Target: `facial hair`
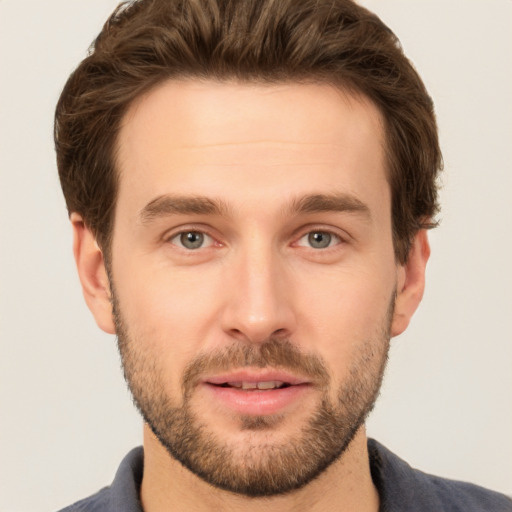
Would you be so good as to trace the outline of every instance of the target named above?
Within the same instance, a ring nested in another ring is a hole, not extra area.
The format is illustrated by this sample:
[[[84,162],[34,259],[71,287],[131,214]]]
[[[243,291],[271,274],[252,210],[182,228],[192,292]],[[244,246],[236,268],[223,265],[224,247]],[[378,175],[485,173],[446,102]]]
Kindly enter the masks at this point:
[[[390,329],[395,300],[391,301],[386,315],[372,339],[363,340],[349,366],[347,376],[339,387],[335,399],[330,399],[331,380],[326,364],[319,355],[301,352],[289,339],[272,338],[261,344],[236,343],[216,352],[200,354],[187,365],[181,380],[181,396],[169,396],[165,390],[165,371],[159,364],[158,355],[150,352],[145,339],[135,339],[123,317],[113,291],[113,309],[119,348],[125,377],[135,404],[145,421],[169,454],[186,468],[208,483],[218,488],[249,497],[267,497],[285,494],[304,486],[317,477],[342,455],[372,409],[378,396],[389,352]],[[323,391],[317,405],[298,435],[278,443],[269,436],[262,435],[261,431],[272,432],[279,429],[280,416],[241,416],[240,428],[248,433],[248,439],[244,446],[232,446],[228,435],[221,437],[212,431],[207,423],[193,410],[192,403],[194,392],[202,376],[246,367],[281,369],[298,373],[315,381]]]

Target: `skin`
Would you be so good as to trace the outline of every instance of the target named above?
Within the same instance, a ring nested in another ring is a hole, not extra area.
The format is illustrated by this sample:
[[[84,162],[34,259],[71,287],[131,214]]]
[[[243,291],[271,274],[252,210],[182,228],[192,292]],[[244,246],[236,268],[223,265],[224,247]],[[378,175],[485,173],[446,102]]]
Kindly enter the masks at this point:
[[[180,405],[181,381],[186,365],[199,353],[214,353],[231,344],[259,345],[273,336],[284,336],[302,352],[316,355],[324,361],[330,378],[327,394],[332,401],[349,376],[349,371],[363,344],[380,332],[393,296],[396,305],[389,325],[391,337],[403,332],[422,298],[429,247],[425,231],[417,233],[406,265],[397,264],[393,251],[390,189],[387,181],[382,118],[372,102],[321,84],[253,84],[186,81],[169,81],[137,100],[127,112],[119,137],[119,193],[116,207],[110,270],[120,310],[133,338],[144,345],[140,348],[157,360],[163,375],[163,391]],[[248,498],[211,487],[172,458],[147,426],[144,430],[145,465],[141,496],[145,512],[164,511],[170,502],[175,510],[337,510],[378,511],[378,496],[370,477],[364,427],[360,428],[345,453],[318,478],[295,492],[270,498]],[[214,434],[225,439],[242,461],[249,445],[278,443],[294,437],[318,404],[322,390],[312,385],[299,401],[285,406],[275,427],[260,432],[243,430],[241,420],[199,388],[193,394],[192,408]],[[111,290],[101,251],[79,214],[72,214],[75,257],[86,301],[101,329],[114,334]],[[165,195],[208,198],[224,206],[216,213],[178,213],[166,207],[151,208]],[[292,206],[310,194],[341,197],[345,207],[320,211],[299,211]],[[179,233],[189,230],[207,234],[205,245],[194,251],[181,247]],[[331,243],[324,249],[311,247],[308,232],[332,233]]]

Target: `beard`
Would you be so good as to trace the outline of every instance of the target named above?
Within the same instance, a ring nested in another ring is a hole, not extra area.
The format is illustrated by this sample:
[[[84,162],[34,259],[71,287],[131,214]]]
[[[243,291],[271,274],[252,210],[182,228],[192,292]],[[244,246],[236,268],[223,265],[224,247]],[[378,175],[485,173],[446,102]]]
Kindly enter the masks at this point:
[[[187,365],[181,379],[181,396],[169,396],[165,390],[165,371],[159,364],[158,355],[150,353],[144,339],[134,339],[121,314],[118,302],[112,290],[114,316],[119,347],[125,378],[136,406],[144,420],[169,454],[186,468],[206,482],[218,488],[249,497],[267,497],[285,494],[302,487],[316,478],[343,454],[373,408],[379,393],[389,351],[391,321],[394,309],[394,296],[384,318],[372,338],[361,342],[349,365],[344,382],[338,387],[335,399],[330,398],[331,380],[325,363],[318,355],[302,353],[289,339],[271,338],[262,344],[237,343],[211,353],[200,354]],[[247,436],[241,446],[233,446],[227,433],[222,437],[216,434],[193,409],[194,392],[203,375],[210,373],[222,372],[246,367],[273,368],[295,371],[320,383],[321,397],[298,435],[278,442],[271,434],[279,431],[280,415],[256,416],[240,415],[239,420],[240,428]]]

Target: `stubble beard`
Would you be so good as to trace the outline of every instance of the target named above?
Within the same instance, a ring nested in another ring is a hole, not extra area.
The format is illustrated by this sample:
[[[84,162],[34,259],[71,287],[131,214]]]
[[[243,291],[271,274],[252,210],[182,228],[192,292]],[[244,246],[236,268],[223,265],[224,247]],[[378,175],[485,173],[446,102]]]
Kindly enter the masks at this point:
[[[391,320],[394,308],[394,299],[390,303],[386,317],[374,337],[361,343],[359,352],[351,364],[348,376],[340,387],[335,400],[329,398],[328,393],[330,378],[323,361],[316,355],[301,353],[289,340],[273,338],[262,344],[234,344],[217,353],[199,355],[187,366],[182,379],[182,405],[178,406],[179,400],[166,394],[164,372],[159,366],[157,358],[143,350],[147,346],[142,339],[132,339],[114,295],[113,302],[116,329],[125,378],[136,406],[152,431],[171,456],[193,473],[215,487],[249,497],[267,497],[285,494],[304,486],[316,478],[343,454],[373,408],[379,393],[388,356]],[[240,428],[248,433],[247,442],[241,447],[230,446],[229,436],[218,437],[192,409],[191,403],[198,380],[208,370],[224,371],[244,367],[281,368],[292,371],[296,370],[322,383],[323,394],[318,405],[298,435],[279,443],[272,439],[272,431],[279,429],[280,418],[275,416],[240,416]]]

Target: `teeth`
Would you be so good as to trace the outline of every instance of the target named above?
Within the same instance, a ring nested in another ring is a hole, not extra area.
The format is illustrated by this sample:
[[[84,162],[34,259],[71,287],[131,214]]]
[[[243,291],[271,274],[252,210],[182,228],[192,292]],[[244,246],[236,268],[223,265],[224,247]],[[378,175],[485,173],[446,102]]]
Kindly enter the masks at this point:
[[[257,387],[261,390],[279,388],[283,383],[279,381],[269,381],[267,382],[258,382]]]
[[[284,382],[277,380],[268,380],[270,381],[258,382],[242,382],[238,381],[230,382],[226,382],[226,385],[232,388],[243,389],[260,389],[262,390],[279,388],[283,386]]]
[[[236,382],[228,382],[227,385],[231,387],[246,390],[252,390],[256,389],[261,390],[268,390],[272,389],[279,388],[283,385],[283,381],[273,381],[253,382],[249,382],[243,381],[245,382],[234,381]]]

